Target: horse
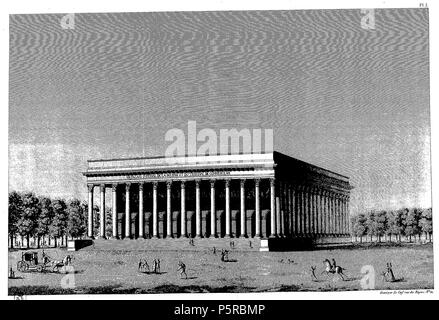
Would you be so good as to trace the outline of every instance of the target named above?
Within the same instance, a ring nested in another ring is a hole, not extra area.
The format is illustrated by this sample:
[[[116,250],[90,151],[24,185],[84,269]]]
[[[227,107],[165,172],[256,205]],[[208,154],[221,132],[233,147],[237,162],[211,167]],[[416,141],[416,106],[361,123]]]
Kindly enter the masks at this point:
[[[147,272],[150,272],[150,268],[148,264],[146,259],[143,259],[141,258],[138,265],[138,270],[140,271],[144,271],[146,268]]]
[[[67,266],[71,264],[71,263],[74,258],[72,255],[66,255],[63,259],[62,261],[63,265]]]
[[[332,265],[329,259],[325,259],[323,262],[325,265],[326,266],[324,271],[323,270],[322,274],[324,273],[328,276],[331,274],[336,274],[340,276],[343,281],[345,280],[345,276],[346,276],[343,272],[343,270],[347,270],[346,269],[340,266],[337,266],[335,261],[333,258],[333,263]]]

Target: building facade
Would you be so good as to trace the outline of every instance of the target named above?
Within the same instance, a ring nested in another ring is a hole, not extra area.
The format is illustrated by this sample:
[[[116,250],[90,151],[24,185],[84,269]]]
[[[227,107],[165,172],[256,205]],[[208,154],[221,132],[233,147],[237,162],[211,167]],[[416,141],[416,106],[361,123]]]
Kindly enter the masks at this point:
[[[351,186],[347,177],[312,165],[277,152],[268,153],[207,156],[192,156],[169,158],[159,157],[94,160],[89,160],[86,175],[88,190],[88,237],[129,239],[146,238],[219,237],[284,238],[307,237],[311,238],[348,236],[349,232],[349,201]],[[93,218],[94,195],[97,190],[100,194],[99,209],[100,229],[97,235],[94,231]],[[106,212],[106,189],[111,189],[111,232],[108,231]]]

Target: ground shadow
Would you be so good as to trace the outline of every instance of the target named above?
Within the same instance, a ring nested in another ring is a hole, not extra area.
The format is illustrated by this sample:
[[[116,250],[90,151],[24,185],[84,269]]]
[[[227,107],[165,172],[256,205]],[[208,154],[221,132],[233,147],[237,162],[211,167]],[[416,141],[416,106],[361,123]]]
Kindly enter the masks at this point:
[[[139,272],[144,274],[151,275],[152,273],[152,275],[156,274],[154,275],[160,275],[168,273],[166,272],[162,272],[146,271],[139,271]]]

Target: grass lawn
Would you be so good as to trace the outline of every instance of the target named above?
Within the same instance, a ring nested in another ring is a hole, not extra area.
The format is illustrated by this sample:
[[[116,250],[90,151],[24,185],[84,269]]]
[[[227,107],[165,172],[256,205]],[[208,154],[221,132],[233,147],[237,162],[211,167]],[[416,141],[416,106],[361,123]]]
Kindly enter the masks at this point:
[[[101,251],[89,249],[73,252],[74,258],[73,263],[74,273],[68,275],[60,273],[16,272],[16,279],[9,279],[9,294],[29,294],[114,293],[153,293],[176,292],[256,292],[279,291],[330,291],[361,290],[360,280],[363,276],[361,270],[363,266],[370,265],[376,270],[375,289],[433,289],[433,248],[430,244],[398,247],[384,247],[326,250],[299,252],[242,252],[232,251],[229,255],[230,262],[221,262],[219,252],[215,255],[211,252]],[[347,280],[343,281],[337,276],[327,276],[321,274],[324,269],[323,260],[335,258],[338,264],[346,269]],[[153,258],[161,258],[161,274],[150,274],[138,272],[137,267],[140,258],[146,258],[151,267]],[[397,282],[384,282],[380,273],[385,270],[387,261],[392,263]],[[15,270],[22,251],[9,251],[9,264]],[[54,259],[61,259],[68,253],[61,249],[46,249],[45,252]],[[187,265],[188,279],[181,279],[177,268],[179,259]],[[68,276],[71,284],[74,276],[74,288],[63,288],[61,284],[66,282]],[[311,266],[316,266],[317,281],[312,281],[310,274]]]

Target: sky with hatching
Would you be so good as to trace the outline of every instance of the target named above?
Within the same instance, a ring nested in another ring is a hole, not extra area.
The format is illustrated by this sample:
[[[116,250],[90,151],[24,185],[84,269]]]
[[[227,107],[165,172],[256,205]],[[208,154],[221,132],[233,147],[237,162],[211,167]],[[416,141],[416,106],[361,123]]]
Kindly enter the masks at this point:
[[[86,199],[86,181],[82,175],[88,158],[164,155],[169,143],[165,141],[165,133],[172,128],[187,130],[188,121],[196,121],[198,130],[210,127],[217,132],[221,129],[274,129],[274,150],[350,177],[353,187],[351,205],[353,213],[372,208],[398,208],[402,206],[431,207],[430,159],[428,11],[423,9],[376,9],[374,29],[362,29],[360,10],[259,11],[74,14],[74,29],[63,29],[60,24],[62,14],[10,15],[9,132],[9,189],[58,197]]]

